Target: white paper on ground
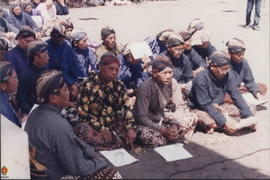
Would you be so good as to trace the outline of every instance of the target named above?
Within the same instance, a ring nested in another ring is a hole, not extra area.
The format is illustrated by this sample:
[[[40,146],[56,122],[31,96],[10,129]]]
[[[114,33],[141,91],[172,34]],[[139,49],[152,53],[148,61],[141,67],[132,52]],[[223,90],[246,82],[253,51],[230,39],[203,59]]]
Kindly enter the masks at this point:
[[[116,167],[118,167],[130,164],[135,162],[139,160],[136,159],[128,153],[125,149],[121,148],[119,149],[104,151],[100,151],[100,153],[104,156]]]
[[[159,147],[153,149],[158,153],[167,161],[173,161],[185,159],[193,157],[189,152],[184,149],[183,144],[179,143],[175,144]]]
[[[138,59],[143,57],[146,56],[151,56],[153,55],[151,50],[149,46],[146,42],[142,41],[144,42],[137,42],[131,45],[130,48],[131,54],[133,55],[134,59]]]
[[[255,99],[251,93],[246,93],[242,94],[242,96],[244,99],[248,104],[257,105],[262,105],[268,102],[268,100],[256,99]]]

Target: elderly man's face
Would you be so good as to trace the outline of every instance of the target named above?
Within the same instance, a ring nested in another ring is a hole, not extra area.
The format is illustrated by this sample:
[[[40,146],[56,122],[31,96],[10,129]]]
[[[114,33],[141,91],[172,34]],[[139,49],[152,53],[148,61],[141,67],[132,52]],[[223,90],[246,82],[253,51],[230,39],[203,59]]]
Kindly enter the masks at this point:
[[[243,52],[234,53],[230,53],[231,59],[232,61],[238,63],[242,62],[242,59],[243,61],[245,51],[241,51]]]
[[[169,47],[168,50],[170,55],[175,58],[180,58],[180,57],[183,53],[185,49],[185,45],[177,45],[179,46]]]
[[[63,108],[69,105],[70,92],[66,83],[65,83],[61,89],[59,89],[59,93],[53,96],[55,96],[55,98],[56,102],[59,107]]]
[[[30,43],[31,42],[35,40],[35,39],[32,35],[31,37],[23,38],[18,38],[18,43],[19,47],[25,50],[27,49]]]
[[[13,9],[13,13],[17,16],[19,16],[21,13],[21,8],[18,6],[17,6]]]
[[[27,13],[31,13],[32,11],[32,6],[30,5],[26,7],[25,6],[25,10]]]
[[[119,71],[119,65],[116,63],[112,63],[108,65],[100,65],[99,67],[100,71],[100,75],[101,79],[107,82],[110,82],[116,79],[118,75]]]
[[[212,66],[210,67],[211,71],[216,78],[221,79],[225,77],[226,75],[230,70],[230,65],[225,65],[220,67],[214,66]]]
[[[77,43],[76,42],[76,46],[80,49],[82,49],[82,50],[87,48],[89,44],[89,40],[88,37],[86,37],[84,38]]]
[[[44,67],[48,65],[49,55],[48,56],[48,51],[44,51],[46,52],[39,52],[36,54],[34,58],[35,58],[34,60],[36,65],[39,67]]]
[[[8,82],[4,82],[4,84],[3,82],[4,88],[3,90],[8,93],[13,94],[11,93],[15,93],[17,92],[18,84],[18,80],[16,72],[13,69],[12,74],[7,81]],[[1,86],[2,88],[2,85]]]
[[[112,49],[116,47],[116,35],[115,34],[111,34],[105,38],[104,41],[105,46],[109,49]]]
[[[153,72],[153,77],[155,78],[163,84],[166,85],[168,85],[172,83],[173,71],[173,69],[169,67],[166,67],[163,71],[157,72]]]

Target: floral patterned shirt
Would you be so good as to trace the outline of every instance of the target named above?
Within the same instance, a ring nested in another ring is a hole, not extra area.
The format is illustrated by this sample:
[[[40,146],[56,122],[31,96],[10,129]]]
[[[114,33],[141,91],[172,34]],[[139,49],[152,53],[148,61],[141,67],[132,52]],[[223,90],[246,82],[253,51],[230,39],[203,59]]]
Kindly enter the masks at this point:
[[[111,128],[111,125],[115,123],[120,124],[126,129],[133,128],[133,124],[134,120],[131,110],[128,106],[127,102],[128,98],[125,86],[121,81],[116,80],[109,83],[105,83],[100,80],[98,73],[90,73],[90,76],[82,83],[78,97],[78,112],[79,118],[81,122],[88,122],[95,130],[100,131],[106,128]]]

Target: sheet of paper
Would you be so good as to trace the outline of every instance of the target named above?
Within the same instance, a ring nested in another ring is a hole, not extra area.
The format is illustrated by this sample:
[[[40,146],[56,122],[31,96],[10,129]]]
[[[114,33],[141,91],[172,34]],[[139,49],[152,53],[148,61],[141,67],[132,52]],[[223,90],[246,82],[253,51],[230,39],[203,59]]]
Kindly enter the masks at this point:
[[[184,149],[183,144],[179,143],[176,144],[163,146],[161,147],[154,148],[154,150],[158,153],[167,161],[174,161],[178,160],[185,159],[193,157],[189,152]]]
[[[153,55],[151,50],[149,46],[146,42],[142,41],[144,42],[138,42],[131,45],[130,48],[131,54],[133,55],[134,59],[138,59],[141,58],[145,56],[151,56]]]
[[[33,110],[39,106],[38,104],[34,104],[32,108],[29,113],[30,114]],[[20,128],[24,129],[27,121],[26,119],[22,124],[22,127]]]
[[[245,93],[243,94],[242,95],[242,96],[247,103],[255,105],[262,105],[268,102],[268,100],[260,99],[256,100],[258,99],[255,99],[251,93]]]
[[[135,162],[139,160],[136,159],[128,153],[125,149],[121,148],[120,149],[104,151],[100,151],[101,154],[106,158],[116,167],[118,167],[130,164]]]

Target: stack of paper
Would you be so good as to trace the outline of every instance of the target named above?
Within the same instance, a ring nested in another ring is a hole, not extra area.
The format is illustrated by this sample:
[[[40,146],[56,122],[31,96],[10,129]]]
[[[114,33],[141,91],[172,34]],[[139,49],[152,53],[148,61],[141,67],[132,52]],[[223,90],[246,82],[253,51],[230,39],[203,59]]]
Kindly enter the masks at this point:
[[[134,44],[130,45],[130,49],[131,53],[134,58],[134,59],[138,59],[143,57],[146,56],[151,56],[153,55],[151,50],[149,46],[146,42],[142,41],[144,42],[140,42],[132,43]]]
[[[178,160],[185,159],[193,157],[189,152],[184,149],[183,144],[179,143],[176,144],[170,145],[168,145],[164,146],[155,148],[154,150],[160,154],[166,161],[174,161]]]
[[[247,103],[250,104],[258,106],[256,105],[262,105],[268,102],[268,100],[259,99],[255,99],[251,93],[246,93],[242,94],[242,96]]]
[[[118,167],[130,164],[139,160],[136,159],[128,153],[125,149],[121,148],[120,149],[104,151],[100,151],[100,153],[104,156],[116,167]]]

